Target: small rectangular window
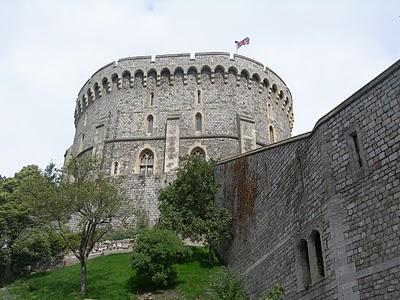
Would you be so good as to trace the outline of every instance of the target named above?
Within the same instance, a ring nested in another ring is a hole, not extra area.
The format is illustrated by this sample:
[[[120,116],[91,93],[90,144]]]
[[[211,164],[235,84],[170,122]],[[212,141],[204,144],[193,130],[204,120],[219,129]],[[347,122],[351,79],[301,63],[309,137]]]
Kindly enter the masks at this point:
[[[201,92],[199,89],[197,92],[197,103],[200,104],[201,102]]]
[[[363,167],[363,163],[360,150],[360,144],[359,139],[356,132],[353,132],[350,136],[352,141],[355,152],[355,158],[357,161],[357,163],[360,168]]]
[[[154,93],[152,92],[151,91],[150,96],[149,102],[150,106],[154,106]]]

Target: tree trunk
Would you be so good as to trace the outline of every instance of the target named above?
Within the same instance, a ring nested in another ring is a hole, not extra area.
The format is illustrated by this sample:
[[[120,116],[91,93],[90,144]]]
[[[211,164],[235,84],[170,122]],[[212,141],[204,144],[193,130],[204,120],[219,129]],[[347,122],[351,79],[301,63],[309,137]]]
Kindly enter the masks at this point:
[[[11,280],[12,276],[11,264],[11,260],[9,259],[7,259],[4,269],[4,273],[0,275],[0,287],[4,286],[5,284]]]
[[[80,269],[80,294],[83,295],[86,293],[87,285],[87,257],[84,255],[82,255],[80,261],[81,266]]]
[[[208,261],[210,268],[212,264],[212,250],[210,245],[208,245]]]

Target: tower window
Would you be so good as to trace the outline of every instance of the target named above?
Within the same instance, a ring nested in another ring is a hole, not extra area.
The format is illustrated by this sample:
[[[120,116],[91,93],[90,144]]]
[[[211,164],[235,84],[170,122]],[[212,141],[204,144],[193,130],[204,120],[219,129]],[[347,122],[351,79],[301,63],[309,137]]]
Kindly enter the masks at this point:
[[[195,116],[195,126],[196,132],[201,132],[202,130],[202,115],[199,113],[198,112]]]
[[[199,90],[197,90],[197,104],[200,104],[201,102],[201,91]]]
[[[275,143],[275,139],[274,130],[272,126],[270,126],[269,129],[269,137],[271,145],[273,143]]]
[[[324,266],[322,248],[320,233],[316,230],[312,230],[314,231],[311,234],[311,242],[312,242],[315,253],[315,260],[313,264],[313,272],[315,275],[317,280],[325,276]]]
[[[197,156],[201,157],[205,159],[206,156],[204,150],[200,147],[196,147],[191,151],[190,155],[193,156]]]
[[[147,149],[143,151],[140,157],[140,176],[149,176],[153,174],[154,157],[153,152]]]
[[[154,116],[150,115],[147,118],[147,132],[148,134],[152,134],[153,130],[153,117]]]
[[[302,239],[299,243],[298,246],[298,254],[297,258],[298,264],[298,286],[299,290],[303,290],[308,289],[309,285],[311,284],[310,267],[309,259],[308,246],[307,241],[306,241]]]
[[[355,158],[357,161],[358,166],[361,168],[363,165],[362,159],[361,157],[360,146],[359,139],[356,132],[353,132],[350,136],[354,147],[355,153]]]
[[[150,106],[154,106],[154,92],[151,92],[150,95],[149,100],[149,104]]]
[[[113,161],[112,170],[112,175],[118,175],[119,173],[119,162],[115,161],[114,163]]]

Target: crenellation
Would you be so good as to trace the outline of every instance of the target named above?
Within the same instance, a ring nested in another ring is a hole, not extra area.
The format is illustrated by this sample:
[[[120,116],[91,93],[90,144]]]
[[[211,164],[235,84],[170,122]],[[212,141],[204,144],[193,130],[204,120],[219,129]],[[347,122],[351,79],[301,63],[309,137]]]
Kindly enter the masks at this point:
[[[107,85],[111,85],[114,81],[114,91],[122,88],[123,73],[128,72],[136,76],[138,72],[143,72],[143,86],[147,87],[147,81],[148,73],[155,70],[157,77],[157,82],[160,86],[161,78],[161,73],[167,68],[164,64],[170,64],[174,65],[174,70],[170,75],[171,79],[169,84],[173,85],[176,69],[183,70],[183,84],[187,85],[187,77],[190,70],[194,70],[197,74],[197,83],[201,85],[201,73],[205,71],[209,72],[211,84],[215,82],[215,71],[223,70],[224,83],[227,84],[229,73],[236,73],[236,83],[238,87],[241,81],[247,81],[247,85],[248,89],[256,88],[261,95],[263,87],[261,84],[270,86],[270,80],[277,88],[283,86],[285,91],[288,91],[283,82],[274,75],[269,79],[266,77],[269,72],[265,72],[265,69],[259,63],[241,56],[236,56],[233,60],[229,59],[229,53],[210,52],[212,53],[197,53],[192,61],[189,54],[175,55],[156,56],[155,62],[151,62],[150,56],[132,57],[120,59],[117,63],[111,63],[102,68],[97,72],[100,78],[94,78],[96,73],[92,77],[85,85],[81,92],[86,88],[88,89],[92,88],[92,82],[97,83],[101,79],[103,90],[112,91]],[[249,73],[248,69],[253,67],[260,70]],[[231,64],[239,65],[241,75],[239,75],[236,67]],[[134,77],[132,75],[131,80],[130,87],[133,88]],[[113,75],[107,75],[107,68],[115,71],[109,72]]]

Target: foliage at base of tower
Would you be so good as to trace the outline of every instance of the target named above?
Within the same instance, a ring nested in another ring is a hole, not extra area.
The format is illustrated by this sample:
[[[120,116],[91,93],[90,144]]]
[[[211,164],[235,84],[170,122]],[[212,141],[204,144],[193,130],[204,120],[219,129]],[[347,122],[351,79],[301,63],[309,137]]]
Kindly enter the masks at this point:
[[[146,229],[137,238],[133,251],[131,263],[133,268],[138,276],[153,282],[156,287],[166,287],[176,279],[176,270],[174,266],[177,263],[183,260],[188,254],[188,250],[173,231],[160,229]]]
[[[55,185],[54,170],[54,164],[50,164],[43,173],[37,166],[31,165],[25,167],[13,177],[6,178],[2,177],[0,180],[0,286],[14,277],[26,273],[35,269],[52,258],[57,257],[65,250],[65,245],[59,238],[51,228],[48,219],[39,217],[34,205],[32,205],[33,199],[42,198],[46,198],[53,194]]]
[[[209,279],[209,285],[205,290],[203,298],[207,300],[245,300],[247,299],[242,279],[232,270],[228,268],[223,267],[219,272],[213,275]]]
[[[159,224],[161,227],[170,229],[175,231],[184,238],[189,238],[195,241],[204,241],[209,250],[211,260],[212,250],[216,249],[220,240],[231,236],[231,217],[226,209],[217,207],[214,202],[214,196],[217,190],[217,185],[214,180],[212,164],[198,156],[190,156],[186,160],[181,168],[177,171],[177,178],[168,186],[160,191],[159,202],[160,217]]]
[[[268,293],[263,300],[279,300],[283,299],[284,293],[284,288],[280,285],[279,284],[275,284]]]
[[[119,189],[118,184],[108,177],[102,176],[99,170],[99,164],[95,157],[88,156],[84,157],[71,159],[65,168],[63,178],[57,188],[56,193],[45,201],[41,200],[36,204],[43,216],[46,216],[50,220],[69,248],[79,260],[81,269],[80,293],[85,295],[87,287],[87,265],[88,257],[94,246],[111,228],[111,222],[118,216],[125,201],[125,197],[121,193]]]

